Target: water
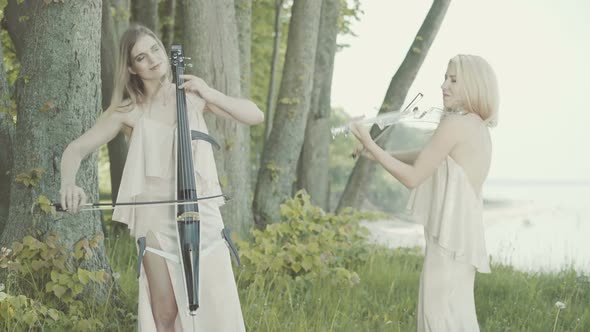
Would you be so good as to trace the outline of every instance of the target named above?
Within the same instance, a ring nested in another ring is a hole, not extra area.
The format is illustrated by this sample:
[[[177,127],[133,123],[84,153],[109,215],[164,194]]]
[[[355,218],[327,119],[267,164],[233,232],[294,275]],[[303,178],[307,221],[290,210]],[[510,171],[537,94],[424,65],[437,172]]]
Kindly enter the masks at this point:
[[[590,183],[499,181],[489,181],[484,185],[483,196],[485,201],[484,222],[487,250],[493,261],[512,266],[518,270],[530,272],[555,272],[571,267],[581,274],[590,275],[590,208],[587,201],[590,196]],[[364,223],[371,230],[373,241],[392,247],[424,245],[422,226],[398,220],[381,221]]]
[[[569,267],[590,276],[590,242],[587,238],[590,234],[590,208],[587,201],[590,196],[590,183],[512,182],[489,182],[484,187],[484,199],[505,201],[507,205],[494,207],[492,203],[485,209],[484,218],[488,251],[495,260],[524,271],[554,272]]]

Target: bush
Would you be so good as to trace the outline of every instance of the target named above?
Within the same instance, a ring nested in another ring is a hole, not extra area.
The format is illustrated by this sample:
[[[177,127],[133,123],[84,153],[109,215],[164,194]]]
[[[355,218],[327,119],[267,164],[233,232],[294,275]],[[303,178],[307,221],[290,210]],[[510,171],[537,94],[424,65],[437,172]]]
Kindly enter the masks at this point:
[[[4,330],[41,329],[71,329],[82,331],[93,331],[104,327],[103,322],[90,314],[94,309],[95,301],[82,301],[81,297],[85,289],[89,290],[110,280],[110,275],[103,270],[91,271],[81,268],[79,264],[92,256],[92,251],[102,239],[102,233],[91,239],[83,239],[74,245],[72,261],[70,253],[64,246],[59,244],[57,236],[49,234],[43,242],[31,236],[26,236],[22,242],[14,242],[11,249],[3,248],[0,254],[0,269],[5,269],[6,279],[7,284],[0,284],[0,317],[2,317],[0,328]]]
[[[309,282],[326,277],[332,284],[351,287],[359,283],[360,279],[357,273],[349,269],[353,261],[362,261],[368,258],[366,243],[368,231],[359,224],[360,220],[370,218],[373,214],[357,212],[347,208],[338,214],[326,213],[318,207],[312,205],[309,196],[301,190],[293,198],[280,206],[282,222],[269,225],[263,230],[251,230],[252,241],[237,241],[244,266],[239,273],[240,284],[244,286],[252,285],[259,286],[272,284],[281,286],[290,281]]]

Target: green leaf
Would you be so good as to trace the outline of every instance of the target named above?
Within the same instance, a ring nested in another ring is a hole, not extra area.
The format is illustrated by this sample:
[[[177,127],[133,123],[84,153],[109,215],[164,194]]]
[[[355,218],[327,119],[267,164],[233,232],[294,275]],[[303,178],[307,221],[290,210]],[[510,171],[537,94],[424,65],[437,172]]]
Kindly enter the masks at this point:
[[[59,311],[58,311],[54,309],[49,309],[47,313],[47,315],[53,319],[55,321],[57,321],[59,318]]]
[[[53,286],[53,292],[58,298],[62,298],[62,296],[66,293],[67,289],[66,288],[58,284]]]
[[[305,256],[307,257],[304,257],[301,263],[301,265],[305,271],[307,271],[311,270],[312,266],[313,266],[313,262],[311,257],[309,256]]]
[[[85,285],[90,281],[91,277],[89,271],[88,271],[84,269],[78,268],[77,275],[81,283]]]

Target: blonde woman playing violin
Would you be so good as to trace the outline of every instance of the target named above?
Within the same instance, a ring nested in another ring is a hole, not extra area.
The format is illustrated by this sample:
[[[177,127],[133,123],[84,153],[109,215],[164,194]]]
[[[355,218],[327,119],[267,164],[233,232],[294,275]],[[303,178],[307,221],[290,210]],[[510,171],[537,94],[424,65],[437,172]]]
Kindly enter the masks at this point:
[[[353,124],[350,129],[366,150],[365,156],[376,161],[405,186],[412,189],[408,206],[412,211],[417,222],[423,224],[426,243],[426,253],[421,276],[417,315],[417,331],[479,331],[474,300],[474,286],[475,272],[491,273],[486,249],[482,219],[482,186],[488,174],[491,161],[492,143],[488,127],[496,125],[499,101],[496,77],[488,63],[479,56],[459,55],[450,60],[442,87],[443,101],[445,113],[431,139],[424,149],[413,155],[396,156],[385,151],[375,143],[367,129],[358,124]]]

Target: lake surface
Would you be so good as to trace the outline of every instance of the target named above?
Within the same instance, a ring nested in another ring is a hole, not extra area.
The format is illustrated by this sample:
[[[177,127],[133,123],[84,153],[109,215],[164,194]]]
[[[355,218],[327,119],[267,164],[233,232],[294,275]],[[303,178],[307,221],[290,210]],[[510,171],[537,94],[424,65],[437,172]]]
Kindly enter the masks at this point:
[[[483,195],[485,203],[484,216],[485,235],[488,252],[494,262],[510,265],[519,270],[531,272],[556,272],[568,267],[572,267],[581,274],[590,275],[590,206],[590,183],[523,181],[488,181],[483,188]],[[398,219],[363,223],[371,232],[373,241],[392,247],[409,246],[424,246],[422,226]]]

